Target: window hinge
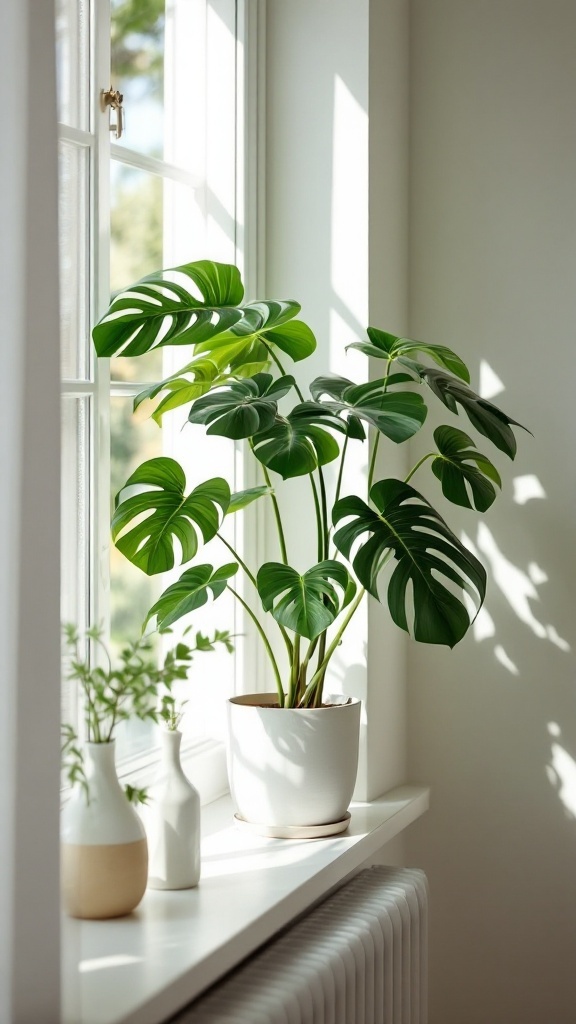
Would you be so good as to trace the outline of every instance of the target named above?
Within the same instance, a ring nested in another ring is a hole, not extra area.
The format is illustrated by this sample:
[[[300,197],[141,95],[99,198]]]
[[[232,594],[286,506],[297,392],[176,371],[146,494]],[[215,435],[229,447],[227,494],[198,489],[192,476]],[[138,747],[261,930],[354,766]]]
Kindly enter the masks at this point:
[[[101,109],[104,113],[108,107],[116,112],[116,119],[115,123],[110,123],[109,128],[111,132],[115,132],[115,138],[119,139],[122,135],[124,128],[124,119],[123,94],[111,87],[106,90],[102,89],[100,93],[100,101]]]

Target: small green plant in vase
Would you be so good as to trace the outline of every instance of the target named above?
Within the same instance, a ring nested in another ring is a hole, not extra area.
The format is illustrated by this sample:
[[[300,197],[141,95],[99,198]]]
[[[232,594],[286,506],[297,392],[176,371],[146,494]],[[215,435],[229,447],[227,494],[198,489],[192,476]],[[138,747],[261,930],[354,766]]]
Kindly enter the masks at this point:
[[[485,595],[486,571],[419,488],[427,469],[447,500],[483,513],[491,506],[501,482],[498,470],[467,433],[451,423],[434,429],[431,450],[404,479],[376,478],[376,456],[382,443],[404,444],[425,426],[429,398],[453,414],[464,413],[475,431],[512,459],[516,453],[515,420],[471,390],[468,368],[448,346],[406,339],[374,327],[350,346],[379,361],[383,370],[376,380],[360,384],[330,373],[319,375],[303,391],[286,363],[304,362],[317,347],[312,330],[298,318],[299,303],[287,299],[246,302],[238,269],[233,266],[204,261],[154,273],[117,295],[92,334],[98,356],[137,356],[167,345],[191,345],[191,356],[180,371],[146,389],[135,401],[135,408],[146,399],[158,400],[152,417],[158,422],[171,410],[187,406],[191,445],[210,444],[211,435],[244,441],[261,474],[261,484],[234,494],[225,478],[215,476],[188,491],[182,466],[166,456],[146,461],[129,478],[117,498],[111,529],[116,547],[148,575],[170,571],[178,562],[193,563],[157,600],[146,617],[163,630],[227,588],[243,606],[266,652],[275,689],[274,703],[284,711],[321,712],[331,660],[366,593],[379,600],[386,593],[391,620],[422,643],[456,645],[465,634]],[[278,559],[253,566],[244,561],[222,533],[222,521],[255,501],[270,502],[278,543]],[[316,562],[302,573],[293,567],[277,490],[300,476],[309,481]],[[366,444],[369,431],[374,436],[364,495],[343,493],[344,468],[355,446]],[[196,559],[201,543],[227,550],[234,560],[213,564]],[[259,612],[232,579],[239,570],[258,600]],[[283,662],[270,641],[270,629],[278,629]],[[329,476],[325,468],[333,462],[337,470]]]
[[[82,918],[110,918],[128,914],[138,905],[146,889],[148,868],[148,849],[143,823],[129,801],[142,802],[147,797],[143,790],[133,786],[126,792],[119,784],[115,766],[115,732],[120,723],[132,717],[157,721],[157,696],[160,685],[171,685],[176,678],[185,678],[190,659],[189,649],[184,645],[168,652],[162,665],[157,664],[149,637],[142,637],[124,646],[114,665],[100,627],[92,627],[81,636],[74,625],[66,624],[64,630],[69,656],[68,680],[77,682],[79,687],[85,737],[81,744],[71,724],[63,725],[63,751],[66,773],[73,790],[63,809],[61,819],[62,889],[64,905],[70,916]],[[82,644],[91,644],[100,653],[101,663],[94,664],[80,653]]]

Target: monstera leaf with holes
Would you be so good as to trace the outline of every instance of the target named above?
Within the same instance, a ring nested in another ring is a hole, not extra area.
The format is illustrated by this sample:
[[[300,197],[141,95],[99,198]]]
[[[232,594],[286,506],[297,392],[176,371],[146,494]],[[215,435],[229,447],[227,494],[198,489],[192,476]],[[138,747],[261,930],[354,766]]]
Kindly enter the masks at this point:
[[[237,563],[228,563],[218,569],[214,570],[210,564],[201,564],[185,571],[177,582],[168,587],[149,611],[145,623],[145,627],[154,617],[159,631],[166,630],[182,617],[206,604],[211,593],[214,600],[218,598],[226,588],[229,580],[238,570]]]
[[[310,473],[319,466],[323,466],[337,458],[341,449],[336,440],[325,428],[327,426],[345,435],[347,431],[346,424],[322,404],[310,402],[305,402],[298,405],[285,417],[278,417],[271,427],[255,435],[253,439],[254,453],[260,462],[286,479]]]
[[[434,438],[440,455],[432,461],[432,470],[441,483],[444,496],[453,503],[482,512],[486,511],[496,498],[495,484],[501,488],[501,479],[497,470],[487,457],[477,451],[470,437],[462,431],[448,426],[440,426],[434,432]]]
[[[387,479],[374,484],[370,492],[371,509],[360,497],[352,496],[339,500],[332,511],[335,526],[345,518],[349,521],[334,534],[334,544],[349,559],[357,543],[361,542],[351,561],[357,578],[369,593],[379,599],[378,580],[384,565],[391,555],[397,562],[388,584],[388,605],[393,621],[421,642],[454,646],[465,634],[471,622],[463,598],[465,592],[480,606],[485,597],[486,574],[482,565],[451,531],[443,519],[419,492],[401,480]],[[411,601],[413,605],[413,622],[410,628],[408,610]]]
[[[140,392],[134,399],[134,412],[145,400],[152,400],[164,391],[165,393],[152,414],[152,418],[160,425],[162,416],[167,412],[190,403],[205,394],[213,388],[220,386],[228,381],[229,375],[221,372],[221,367],[212,359],[205,357],[198,357],[172,375]]]
[[[370,357],[403,362],[417,353],[427,355],[443,368],[450,371],[467,383],[471,382],[468,369],[459,356],[446,346],[416,341],[391,334],[375,328],[370,327],[366,329],[370,341],[352,342],[347,348],[357,349]]]
[[[150,274],[114,297],[109,309],[93,330],[93,338],[98,356],[138,356],[158,347],[169,345],[191,345],[206,341],[226,331],[243,319],[242,302],[244,291],[239,272],[234,266],[207,261],[200,261]],[[199,296],[191,290],[191,285],[196,286]]]
[[[275,346],[297,361],[310,355],[317,343],[308,325],[294,319],[301,307],[294,301],[259,301],[242,305],[244,290],[238,269],[231,265],[207,261],[199,261],[160,271],[147,276],[115,296],[107,312],[93,330],[93,340],[98,356],[138,356],[157,348],[172,345],[194,345],[196,353],[212,358],[222,369],[227,367],[236,375],[242,375],[244,364],[250,364],[251,372],[267,367],[270,357],[270,348]]]
[[[254,366],[258,368],[269,361],[272,347],[278,348],[296,362],[306,358],[315,350],[316,342],[313,332],[303,321],[293,319],[300,309],[298,303],[284,301],[268,302],[257,301],[243,306],[243,317],[226,331],[199,344],[196,351],[200,353],[209,354],[220,362],[229,366],[232,374],[247,376],[246,367]]]
[[[188,418],[191,423],[207,425],[207,433],[238,439],[249,437],[271,426],[276,418],[278,401],[288,393],[294,385],[294,377],[287,375],[274,380],[270,374],[260,373],[251,378],[233,382],[229,386],[211,392],[195,402],[189,414]]]
[[[340,612],[353,598],[356,587],[345,566],[334,560],[324,560],[301,575],[295,569],[280,563],[264,563],[257,574],[257,585],[264,610],[270,611],[277,623],[312,641],[332,624]]]
[[[182,555],[181,562],[187,562],[195,556],[199,545],[198,536],[199,532],[205,544],[216,535],[221,518],[227,510],[230,497],[229,484],[222,478],[213,478],[193,489],[189,495],[185,494],[186,480],[180,465],[170,458],[160,457],[144,462],[129,478],[116,499],[116,505],[111,525],[113,539],[118,549],[134,564],[149,576],[171,569],[176,564],[175,541],[179,544]],[[125,488],[142,485],[154,488],[142,491],[120,500]]]
[[[473,390],[461,382],[442,372],[432,368],[420,367],[419,372],[421,377],[445,406],[454,413],[458,412],[457,405],[461,405],[473,426],[499,449],[513,459],[517,450],[517,442],[510,425],[512,424],[527,429],[491,403],[477,395]]]
[[[407,391],[389,391],[388,388],[414,380],[406,374],[394,374],[389,377],[359,385],[341,376],[331,375],[317,377],[310,386],[311,393],[317,401],[324,395],[328,395],[330,400],[321,403],[333,412],[366,422],[398,444],[413,436],[424,423],[428,410],[420,395]]]

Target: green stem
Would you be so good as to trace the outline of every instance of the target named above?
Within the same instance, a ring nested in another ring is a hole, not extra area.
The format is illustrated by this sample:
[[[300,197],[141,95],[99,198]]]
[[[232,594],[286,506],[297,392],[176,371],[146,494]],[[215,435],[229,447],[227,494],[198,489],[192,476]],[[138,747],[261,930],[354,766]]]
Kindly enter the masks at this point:
[[[279,542],[282,560],[285,565],[288,565],[288,560],[285,539],[278,502],[273,490],[271,480],[266,467],[262,465],[263,474],[267,485],[270,489],[270,495],[273,507]]]
[[[300,705],[305,707],[312,697],[316,697],[315,691],[321,681],[331,658],[338,646],[345,631],[355,612],[359,606],[364,596],[365,592],[363,587],[354,600],[346,617],[326,651],[325,656],[311,680],[305,692]]]
[[[295,707],[295,698],[297,691],[300,667],[300,647],[301,639],[300,635],[296,633],[294,638],[292,663],[291,668],[291,674],[288,695],[284,706],[290,708]]]
[[[228,583],[228,588],[234,596],[242,605],[253,621],[261,638],[271,663],[275,678],[280,707],[284,706],[285,697],[277,662],[267,637],[258,619],[253,611],[240,595]]]
[[[328,523],[327,500],[324,476],[320,466],[318,466],[318,471],[320,486],[320,491],[322,510],[322,537],[323,543],[322,548],[323,554],[323,558],[328,559],[328,554],[329,536]]]
[[[274,362],[282,375],[287,376],[286,371],[273,349],[264,339],[260,339],[267,350],[271,358]],[[295,380],[294,385],[297,394],[301,402],[305,401],[302,393],[296,381]]]
[[[309,477],[312,489],[315,510],[317,529],[317,559],[319,563],[322,560],[324,547],[323,546],[323,539],[322,520],[317,487],[312,473],[310,473]]]
[[[252,573],[236,551],[230,543],[218,532],[216,535],[223,544],[227,547],[244,571],[247,576],[255,587],[257,587],[256,579]]]
[[[405,479],[405,483],[408,483],[412,477],[423,463],[427,460],[438,456],[438,452],[432,452],[422,457],[416,464]]]
[[[378,433],[375,439],[372,452],[369,471],[367,489],[369,494],[371,489],[375,470],[376,459],[381,435]]]
[[[343,476],[343,472],[348,443],[349,439],[348,434],[346,434],[344,440],[341,456],[334,501],[334,505],[339,499]]]
[[[381,435],[378,433],[374,442],[371,458],[368,479],[368,489],[368,495],[371,489],[375,470],[377,454]],[[389,375],[391,366],[393,359],[388,359],[387,361],[385,375],[386,379]],[[387,384],[384,384],[383,393],[385,394],[387,390]]]

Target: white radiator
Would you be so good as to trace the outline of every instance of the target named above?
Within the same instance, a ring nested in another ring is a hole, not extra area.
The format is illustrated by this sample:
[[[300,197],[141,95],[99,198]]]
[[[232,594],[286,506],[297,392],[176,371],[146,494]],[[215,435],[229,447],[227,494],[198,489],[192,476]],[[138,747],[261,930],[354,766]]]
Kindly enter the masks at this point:
[[[234,971],[177,1017],[173,1024],[427,1024],[427,881],[421,870],[377,866],[360,872],[357,876]]]

